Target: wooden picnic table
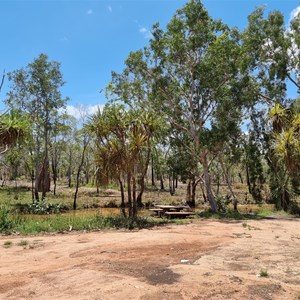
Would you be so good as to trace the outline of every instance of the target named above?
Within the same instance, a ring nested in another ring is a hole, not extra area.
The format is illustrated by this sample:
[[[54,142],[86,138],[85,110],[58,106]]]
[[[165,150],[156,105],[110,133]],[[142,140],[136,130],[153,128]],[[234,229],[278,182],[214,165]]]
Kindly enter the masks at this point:
[[[155,208],[153,209],[149,209],[149,211],[151,211],[155,213],[157,213],[155,214],[159,217],[163,216],[161,215],[164,214],[164,210],[160,208]]]
[[[181,211],[185,209],[190,209],[190,207],[189,206],[181,205],[173,206],[175,205],[155,205],[155,208],[162,209],[167,212],[168,211]]]
[[[194,212],[180,211],[176,211],[178,212],[165,212],[165,216],[171,219],[174,218],[185,218],[190,216],[194,214]]]
[[[155,205],[155,208],[151,209],[150,210],[154,212],[160,217],[164,215],[165,215],[168,217],[186,217],[191,215],[192,213],[193,212],[182,211],[185,210],[190,210],[190,208],[189,206],[181,205],[176,205],[178,206],[172,205]]]

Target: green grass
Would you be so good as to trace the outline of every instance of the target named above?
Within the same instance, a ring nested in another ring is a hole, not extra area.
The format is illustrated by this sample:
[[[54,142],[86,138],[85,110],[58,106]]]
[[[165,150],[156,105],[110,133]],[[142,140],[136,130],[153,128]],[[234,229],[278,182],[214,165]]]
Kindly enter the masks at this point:
[[[263,209],[258,209],[256,213],[257,216],[264,217],[268,217],[275,214],[278,214],[278,212],[275,212],[275,211],[262,208]]]
[[[226,211],[228,212],[220,212],[212,213],[212,212],[208,210],[209,211],[203,211],[198,214],[198,216],[203,218],[222,219],[229,219],[242,220],[246,219],[253,218],[253,216],[246,213],[241,213],[237,211],[231,210]]]
[[[22,212],[24,210],[26,210],[28,205],[32,203],[32,194],[30,189],[26,187],[21,186],[17,187],[8,187],[0,187],[0,204],[9,203],[12,209]],[[74,188],[68,188],[64,187],[61,191],[57,191],[57,195],[53,195],[51,192],[47,193],[46,202],[53,204],[63,204],[65,208],[71,209],[73,204],[73,200]],[[95,190],[91,188],[91,192],[83,191],[79,191],[79,195],[77,203],[79,209],[86,206],[91,207],[103,200],[103,193],[97,194]],[[119,196],[115,198],[119,201]]]
[[[3,245],[4,248],[9,248],[13,245],[12,241],[5,241]]]
[[[120,204],[120,199],[119,192],[114,190],[105,190],[101,189],[99,195],[96,191],[96,187],[92,188],[84,187],[80,189],[78,201],[78,210],[74,215],[72,210],[68,211],[67,210],[72,208],[74,188],[68,188],[65,182],[61,182],[54,197],[53,193],[47,193],[46,202],[52,205],[60,204],[64,207],[67,212],[60,215],[49,215],[43,216],[30,214],[28,210],[29,204],[32,203],[30,188],[24,186],[12,187],[0,187],[0,232],[11,233],[15,232],[23,234],[37,234],[41,232],[54,232],[76,230],[95,230],[105,228],[126,228],[128,229],[149,227],[166,223],[185,224],[190,222],[190,220],[174,219],[170,220],[147,217],[148,211],[141,212],[141,216],[146,212],[144,217],[140,217],[135,220],[124,218],[119,215],[119,209],[100,209],[100,214],[94,211],[99,211],[99,207],[104,207],[110,204]],[[278,214],[274,209],[274,205],[238,205],[239,211],[234,211],[231,205],[226,212],[212,213],[208,211],[198,213],[199,217],[219,219],[233,219],[237,220],[260,219]],[[185,188],[182,184],[176,191],[175,195],[171,196],[168,191],[163,191],[159,192],[151,188],[146,191],[143,198],[143,203],[180,204],[185,195]],[[84,208],[94,208],[98,209],[81,209]],[[287,213],[279,213],[281,216]]]
[[[28,241],[24,240],[22,240],[17,244],[18,246],[27,247],[28,243]]]
[[[10,211],[9,204],[5,203],[4,204],[0,204],[0,232],[6,232],[10,230],[13,226],[14,223],[11,216]]]
[[[268,277],[269,275],[267,271],[268,270],[261,270],[259,274],[261,278],[262,277]]]
[[[209,210],[203,211],[198,214],[199,216],[204,218],[221,219],[225,219],[246,220],[250,219],[258,220],[272,216],[277,217],[287,217],[291,215],[284,211],[278,211],[274,210],[273,206],[268,205],[258,206],[251,205],[251,211],[248,209],[244,207],[240,206],[241,209],[239,211],[235,211],[231,209],[229,209],[225,212],[221,212],[213,213]],[[246,223],[243,223],[243,226],[246,227]]]
[[[24,235],[33,234],[54,232],[58,232],[86,230],[88,231],[93,230],[109,228],[121,229],[122,228],[131,230],[132,229],[136,229],[147,228],[167,223],[169,222],[165,220],[157,220],[150,218],[139,217],[135,219],[127,218],[119,215],[115,216],[103,216],[99,214],[96,214],[88,216],[83,216],[71,215],[65,214],[67,215],[51,215],[43,217],[44,218],[33,216],[30,218],[17,215],[11,217],[12,222],[10,227],[5,230],[6,233],[11,233],[16,232]],[[28,246],[24,244],[23,246]]]

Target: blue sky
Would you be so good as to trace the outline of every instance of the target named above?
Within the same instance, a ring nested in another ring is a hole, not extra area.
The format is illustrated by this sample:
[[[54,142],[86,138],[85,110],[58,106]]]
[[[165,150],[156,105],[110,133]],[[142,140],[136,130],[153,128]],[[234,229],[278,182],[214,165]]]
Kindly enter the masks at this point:
[[[96,0],[92,1],[74,0],[0,0],[0,26],[1,30],[0,59],[0,73],[4,68],[7,72],[24,67],[41,53],[46,53],[50,59],[61,62],[61,69],[66,83],[62,90],[63,96],[68,96],[72,100],[68,103],[70,112],[76,113],[75,107],[82,104],[91,108],[105,103],[105,97],[98,92],[107,85],[111,77],[111,71],[122,71],[123,63],[130,51],[137,50],[148,44],[151,26],[156,22],[160,22],[161,26],[164,27],[177,9],[182,7],[186,1],[174,0],[130,0],[116,1]],[[227,24],[241,28],[245,27],[247,23],[247,17],[258,5],[266,5],[268,10],[279,10],[284,13],[288,22],[291,12],[300,5],[299,0],[273,0],[269,1],[245,0],[204,0],[204,4],[213,18],[221,18]],[[7,79],[0,95],[0,100],[5,99],[5,94],[8,90],[8,84]],[[5,108],[0,101],[0,109]]]

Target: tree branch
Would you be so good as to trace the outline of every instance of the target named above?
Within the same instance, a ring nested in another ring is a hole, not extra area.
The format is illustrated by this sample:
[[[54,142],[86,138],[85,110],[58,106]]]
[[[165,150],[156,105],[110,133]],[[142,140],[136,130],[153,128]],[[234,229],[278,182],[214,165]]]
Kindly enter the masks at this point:
[[[287,76],[291,82],[295,84],[298,89],[300,89],[300,85],[289,75],[291,74],[287,74]]]
[[[269,97],[260,93],[258,93],[258,96],[262,97],[263,99],[268,100],[266,101],[270,104],[274,103],[273,102],[272,98]]]
[[[0,93],[2,88],[2,87],[4,83],[5,75],[5,71],[4,69],[3,73],[0,85]]]
[[[8,145],[5,145],[5,150],[1,151],[0,154],[1,155],[7,152],[9,149]]]

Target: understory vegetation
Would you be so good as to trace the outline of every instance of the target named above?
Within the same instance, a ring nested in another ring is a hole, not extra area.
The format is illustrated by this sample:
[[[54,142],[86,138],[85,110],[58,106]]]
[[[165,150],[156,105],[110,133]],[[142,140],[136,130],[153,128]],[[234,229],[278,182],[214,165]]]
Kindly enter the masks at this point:
[[[25,186],[17,188],[13,188],[5,187],[0,189],[0,232],[4,234],[34,234],[56,232],[67,232],[76,230],[87,231],[112,228],[117,229],[139,229],[152,227],[170,223],[183,224],[201,218],[226,219],[243,220],[254,219],[259,220],[268,217],[293,217],[284,211],[278,211],[273,204],[256,204],[252,201],[242,202],[238,204],[238,210],[234,210],[233,204],[227,202],[222,211],[214,212],[211,211],[208,204],[200,197],[197,202],[197,206],[194,210],[194,214],[190,218],[184,219],[172,219],[155,217],[148,209],[155,204],[162,204],[177,205],[182,204],[182,198],[185,194],[186,185],[182,185],[177,188],[175,194],[171,196],[169,191],[159,191],[146,189],[145,196],[145,207],[139,210],[137,217],[133,218],[122,214],[122,206],[119,197],[119,191],[110,189],[102,190],[97,194],[96,187],[81,187],[80,194],[78,201],[78,210],[74,211],[72,207],[72,198],[66,192],[67,189],[58,184],[58,194],[48,200],[32,203],[30,196],[31,191]],[[237,195],[242,195],[241,186],[236,191]],[[51,204],[47,202],[51,200]]]
[[[30,233],[72,230],[88,230],[111,227],[130,229],[151,226],[161,221],[144,216],[145,209],[157,204],[185,204],[195,210],[197,216],[244,219],[258,216],[256,209],[270,204],[273,209],[300,216],[300,176],[300,13],[296,14],[287,22],[280,11],[268,12],[259,7],[249,15],[247,27],[242,31],[212,18],[200,0],[191,0],[177,10],[164,29],[157,23],[153,25],[151,38],[145,48],[129,53],[121,72],[112,72],[111,80],[104,90],[107,100],[105,107],[90,116],[82,108],[80,120],[68,115],[65,108],[69,100],[60,93],[64,83],[60,62],[50,60],[44,52],[23,68],[2,75],[0,90],[5,80],[9,80],[10,90],[3,98],[7,109],[0,116],[0,232],[13,232]],[[104,208],[116,209],[117,215],[111,216],[99,214],[79,216],[69,211]],[[253,209],[242,210],[254,204]]]
[[[100,229],[107,229],[111,228],[118,229],[137,229],[153,227],[153,226],[169,222],[166,220],[154,220],[150,218],[138,217],[134,219],[119,215],[109,216],[103,216],[98,213],[93,213],[88,216],[84,215],[83,216],[77,215],[62,215],[58,214],[44,217],[35,217],[23,216],[19,214],[15,214],[2,206],[0,209],[0,232],[7,234],[17,233],[20,234],[33,234],[55,232],[66,232],[76,230],[81,230],[88,231]]]

